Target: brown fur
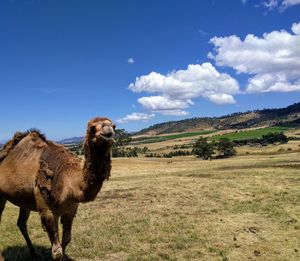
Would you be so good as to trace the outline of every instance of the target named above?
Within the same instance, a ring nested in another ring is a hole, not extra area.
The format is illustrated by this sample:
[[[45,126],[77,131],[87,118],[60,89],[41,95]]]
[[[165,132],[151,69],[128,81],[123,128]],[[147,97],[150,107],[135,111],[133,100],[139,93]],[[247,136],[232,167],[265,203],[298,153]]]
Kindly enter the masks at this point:
[[[89,121],[85,139],[84,142],[84,147],[85,163],[83,168],[84,178],[84,183],[88,184],[89,190],[84,189],[84,192],[82,200],[84,202],[90,201],[94,199],[101,188],[102,187],[98,185],[103,183],[105,179],[109,179],[111,167],[111,150],[110,148],[112,144],[104,143],[99,146],[95,146],[93,143],[93,139],[96,130],[94,128],[97,124],[97,122],[111,121],[107,118],[98,117]],[[115,128],[114,123],[111,127]]]
[[[37,176],[36,183],[39,187],[43,195],[45,200],[49,206],[55,205],[58,201],[63,189],[63,175],[60,175],[60,173],[66,173],[70,170],[76,170],[80,168],[80,159],[73,154],[68,151],[61,145],[56,144],[48,141],[48,146],[44,149],[40,159],[40,168]]]
[[[40,131],[36,129],[31,129],[25,132],[16,132],[11,140],[10,140],[4,145],[2,150],[0,153],[0,163],[1,163],[13,148],[25,137],[29,134],[31,133],[35,133],[38,136],[43,140],[45,141],[46,139],[44,135],[40,133]]]
[[[86,158],[83,169],[80,166],[80,159],[60,145],[47,140],[40,132],[33,130],[23,133],[16,133],[11,141],[5,144],[2,155],[0,158],[0,218],[7,199],[14,204],[20,207],[20,215],[18,224],[25,239],[29,247],[33,258],[37,258],[27,233],[26,224],[27,219],[31,210],[40,212],[42,222],[47,231],[52,244],[52,255],[54,259],[61,258],[71,237],[71,227],[79,202],[86,202],[94,199],[101,188],[103,181],[109,177],[111,168],[111,147],[113,142],[111,138],[106,138],[114,133],[114,124],[107,118],[101,118],[97,117],[89,121],[84,145],[85,157]],[[62,246],[60,244],[57,231],[57,219],[62,216],[63,230]]]

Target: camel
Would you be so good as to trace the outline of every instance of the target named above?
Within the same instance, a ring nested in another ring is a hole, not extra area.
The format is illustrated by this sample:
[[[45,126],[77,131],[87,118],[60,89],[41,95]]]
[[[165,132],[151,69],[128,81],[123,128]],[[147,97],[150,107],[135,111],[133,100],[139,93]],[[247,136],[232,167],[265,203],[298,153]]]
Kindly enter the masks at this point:
[[[65,255],[66,248],[71,239],[72,222],[75,216],[79,203],[86,202],[94,200],[101,188],[104,181],[109,179],[111,168],[111,148],[114,142],[115,126],[111,120],[107,118],[96,117],[88,122],[87,130],[84,142],[85,163],[81,168],[80,159],[62,146],[48,140],[38,131],[34,129],[23,133],[18,131],[11,140],[5,144],[2,152],[0,156],[0,220],[7,200],[19,207],[19,215],[17,224],[29,248],[31,256],[33,260],[38,260],[38,256],[29,237],[26,224],[31,211],[37,211],[40,216],[42,224],[48,235],[52,246],[51,251],[53,260],[63,260]],[[60,243],[58,231],[58,223],[59,217],[62,225],[62,242]]]

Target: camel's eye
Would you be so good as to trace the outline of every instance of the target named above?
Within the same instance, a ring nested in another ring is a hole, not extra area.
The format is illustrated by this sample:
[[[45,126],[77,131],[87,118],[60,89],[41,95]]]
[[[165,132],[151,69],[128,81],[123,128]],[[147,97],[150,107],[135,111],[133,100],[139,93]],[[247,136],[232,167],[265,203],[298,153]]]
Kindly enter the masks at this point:
[[[114,123],[112,126],[112,127],[115,131],[116,126]]]
[[[96,132],[96,126],[91,126],[90,131],[91,134],[95,134]]]

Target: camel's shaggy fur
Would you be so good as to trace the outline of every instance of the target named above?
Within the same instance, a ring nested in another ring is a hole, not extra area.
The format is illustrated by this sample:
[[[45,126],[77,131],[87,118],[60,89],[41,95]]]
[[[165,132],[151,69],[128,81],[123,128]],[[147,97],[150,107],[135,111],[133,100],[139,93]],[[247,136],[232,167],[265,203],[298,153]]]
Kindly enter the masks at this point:
[[[60,145],[47,140],[38,130],[32,130],[23,133],[17,132],[11,140],[5,144],[0,156],[0,219],[7,200],[20,207],[20,212],[18,221],[18,225],[27,243],[33,258],[38,259],[27,232],[26,223],[29,217],[30,211],[38,211],[40,215],[42,223],[48,233],[52,246],[52,255],[54,259],[62,259],[67,245],[71,239],[71,232],[72,222],[80,202],[92,201],[100,190],[105,179],[109,178],[111,167],[111,149],[115,126],[109,118],[102,118],[98,117],[89,121],[84,144],[85,162],[83,168],[81,168],[80,159]],[[58,233],[58,220],[60,216],[63,227],[62,245],[60,243]]]
[[[35,132],[41,139],[45,141],[46,139],[45,137],[39,130],[35,129],[31,129],[25,132],[16,132],[11,140],[6,143],[3,147],[3,149],[0,153],[0,163],[1,163],[11,150],[25,137],[30,133]]]

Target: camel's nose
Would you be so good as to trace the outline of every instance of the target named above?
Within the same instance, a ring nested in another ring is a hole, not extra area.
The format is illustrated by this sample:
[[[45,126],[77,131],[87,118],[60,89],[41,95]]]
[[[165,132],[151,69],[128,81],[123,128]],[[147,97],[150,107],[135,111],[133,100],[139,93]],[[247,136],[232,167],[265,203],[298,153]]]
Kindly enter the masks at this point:
[[[115,134],[113,132],[109,132],[104,135],[109,138],[110,138]]]
[[[112,127],[108,126],[107,126],[103,128],[104,135],[109,138],[113,137],[115,133]]]

